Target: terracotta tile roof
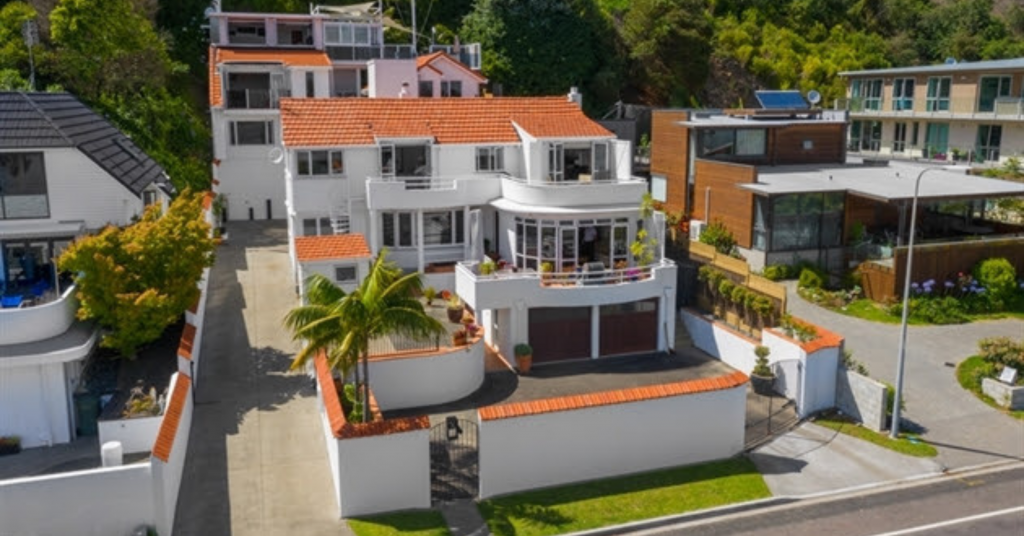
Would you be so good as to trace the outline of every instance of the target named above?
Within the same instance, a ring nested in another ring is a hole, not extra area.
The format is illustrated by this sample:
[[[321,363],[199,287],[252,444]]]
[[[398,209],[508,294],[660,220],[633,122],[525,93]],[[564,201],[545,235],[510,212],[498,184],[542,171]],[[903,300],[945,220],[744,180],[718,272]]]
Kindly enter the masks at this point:
[[[177,433],[182,413],[191,388],[191,378],[186,374],[179,371],[177,379],[162,421],[154,444],[152,448],[152,456],[166,463],[169,459]]]
[[[736,370],[730,374],[718,377],[690,380],[673,383],[579,395],[575,395],[485,407],[479,409],[480,420],[495,420],[562,411],[581,409],[649,400],[730,389],[742,386],[748,381],[748,376]]]
[[[320,385],[323,401],[332,433],[337,439],[347,439],[383,435],[429,429],[430,425],[428,416],[421,416],[387,420],[383,420],[378,413],[374,413],[375,421],[367,423],[349,423],[342,408],[337,386],[334,381],[331,371],[324,355],[320,354],[315,359],[317,378]],[[371,393],[371,406],[375,405]]]
[[[178,351],[178,355],[187,360],[191,360],[193,356],[193,350],[196,333],[196,327],[190,323],[186,323],[180,341]]]
[[[211,107],[218,107],[223,105],[222,94],[222,82],[218,66],[224,63],[278,63],[293,67],[328,67],[332,65],[331,61],[325,52],[314,50],[262,49],[229,49],[210,46],[208,60],[209,70],[209,101]]]
[[[417,70],[425,68],[430,68],[439,73],[443,72],[434,65],[438,62],[447,63],[469,75],[481,83],[486,83],[487,79],[461,62],[453,58],[443,51],[439,51],[428,55],[417,57]]]
[[[300,262],[309,261],[351,259],[367,259],[371,258],[370,250],[364,236],[358,233],[347,234],[295,237],[295,246],[297,258]]]
[[[387,99],[343,98],[321,99],[281,99],[281,110],[284,144],[293,147],[318,147],[364,145],[375,145],[377,138],[400,137],[428,137],[441,144],[500,143],[517,143],[521,141],[513,124],[521,125],[531,135],[543,137],[615,137],[612,133],[585,116],[580,108],[563,97],[416,99]]]

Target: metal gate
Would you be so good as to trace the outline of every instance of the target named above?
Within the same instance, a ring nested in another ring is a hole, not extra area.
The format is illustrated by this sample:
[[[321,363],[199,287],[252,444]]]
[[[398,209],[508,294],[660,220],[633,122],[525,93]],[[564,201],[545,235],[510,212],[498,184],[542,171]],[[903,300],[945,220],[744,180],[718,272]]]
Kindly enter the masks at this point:
[[[430,457],[431,495],[433,501],[448,501],[467,498],[475,498],[478,492],[479,457],[478,448],[478,426],[475,422],[449,415],[445,421],[432,427],[430,434]]]

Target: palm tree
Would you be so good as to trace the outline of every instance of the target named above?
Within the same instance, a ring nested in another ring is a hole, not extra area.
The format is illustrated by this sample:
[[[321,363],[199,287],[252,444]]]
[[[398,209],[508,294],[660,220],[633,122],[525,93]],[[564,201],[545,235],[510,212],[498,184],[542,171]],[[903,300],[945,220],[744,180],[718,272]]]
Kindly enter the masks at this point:
[[[371,340],[394,334],[425,340],[446,333],[443,323],[427,314],[417,295],[422,291],[422,282],[419,273],[403,274],[400,268],[386,260],[387,253],[384,249],[374,261],[368,274],[357,289],[347,294],[323,275],[313,275],[307,281],[307,304],[290,311],[285,321],[296,339],[306,339],[306,345],[296,356],[292,364],[293,369],[301,367],[312,356],[321,351],[325,352],[330,366],[346,376],[361,359],[363,365],[361,401],[364,421],[368,419],[369,366],[369,344]],[[356,365],[355,384],[359,385],[359,371]]]

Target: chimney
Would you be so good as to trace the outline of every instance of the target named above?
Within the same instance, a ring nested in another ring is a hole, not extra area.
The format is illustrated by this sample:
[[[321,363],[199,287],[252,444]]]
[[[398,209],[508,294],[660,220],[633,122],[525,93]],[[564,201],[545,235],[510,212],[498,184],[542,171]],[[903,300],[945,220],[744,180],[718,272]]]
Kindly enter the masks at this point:
[[[582,109],[582,101],[583,97],[576,86],[572,86],[567,96],[568,100],[577,104]]]

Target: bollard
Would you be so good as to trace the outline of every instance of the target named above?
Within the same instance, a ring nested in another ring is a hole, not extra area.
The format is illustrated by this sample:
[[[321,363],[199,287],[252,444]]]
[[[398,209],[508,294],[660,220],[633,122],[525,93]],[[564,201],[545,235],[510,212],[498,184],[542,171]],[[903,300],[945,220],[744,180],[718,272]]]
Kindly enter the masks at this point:
[[[117,467],[123,465],[123,448],[120,441],[110,441],[105,443],[101,447],[101,451],[102,467]]]

